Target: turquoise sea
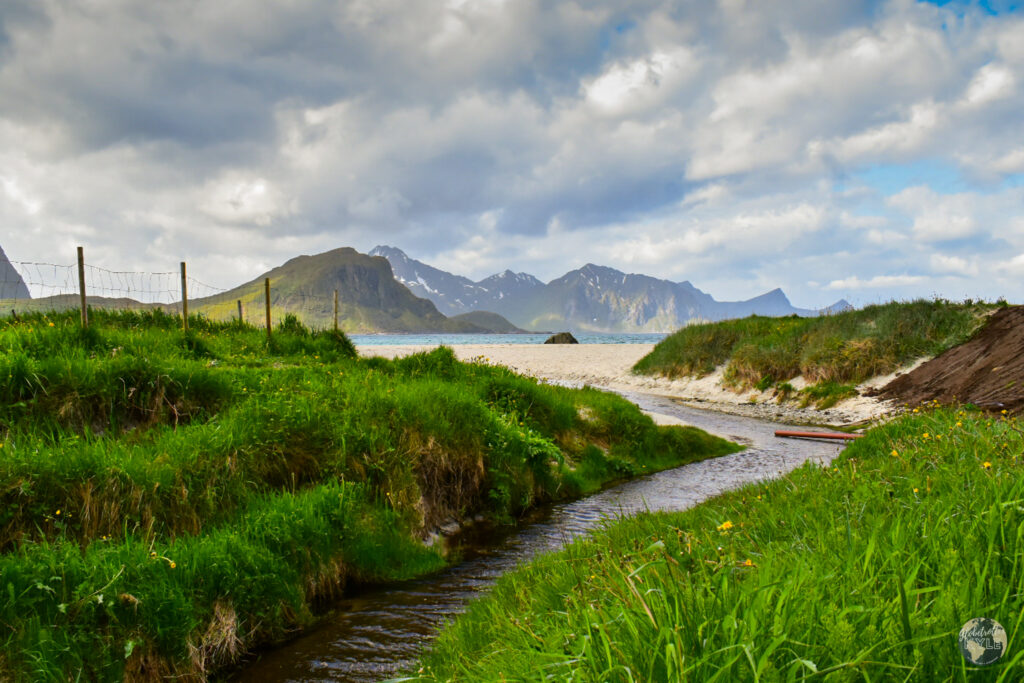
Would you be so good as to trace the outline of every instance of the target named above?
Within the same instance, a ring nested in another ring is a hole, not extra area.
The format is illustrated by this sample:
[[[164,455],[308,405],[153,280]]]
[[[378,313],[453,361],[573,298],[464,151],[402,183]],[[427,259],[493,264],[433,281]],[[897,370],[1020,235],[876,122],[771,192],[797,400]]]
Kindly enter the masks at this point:
[[[368,334],[364,335],[354,334],[348,336],[355,345],[421,345],[428,346],[445,345],[450,346],[472,344],[541,344],[551,335],[547,334]],[[645,343],[654,344],[665,338],[666,333],[628,333],[616,334],[574,333],[575,338],[582,344],[626,344]]]

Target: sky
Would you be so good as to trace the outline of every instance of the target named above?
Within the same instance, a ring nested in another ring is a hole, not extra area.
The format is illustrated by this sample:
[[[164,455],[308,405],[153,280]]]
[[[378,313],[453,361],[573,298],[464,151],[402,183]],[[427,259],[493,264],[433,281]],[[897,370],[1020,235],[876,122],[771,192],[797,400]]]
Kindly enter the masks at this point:
[[[114,270],[166,272],[187,260],[190,274],[211,285],[230,288],[298,255],[347,246],[366,252],[378,243],[397,246],[414,258],[476,280],[507,268],[550,280],[588,262],[693,284],[719,299],[744,299],[781,286],[797,306],[818,307],[843,297],[857,305],[923,296],[1024,300],[1024,4],[1016,1],[708,0],[704,1],[380,0],[218,0],[5,0],[0,6],[0,245],[13,262],[74,263],[76,246],[84,246],[88,263]]]

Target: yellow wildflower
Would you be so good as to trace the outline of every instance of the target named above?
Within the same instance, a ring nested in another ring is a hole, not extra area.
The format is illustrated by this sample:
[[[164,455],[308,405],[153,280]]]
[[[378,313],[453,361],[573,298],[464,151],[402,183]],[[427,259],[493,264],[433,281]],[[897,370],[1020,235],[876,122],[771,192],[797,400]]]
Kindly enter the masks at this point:
[[[926,440],[930,438],[929,433],[926,432],[922,434],[922,439]]]
[[[919,411],[919,409],[915,407],[912,412],[914,413],[918,413]]]
[[[717,527],[719,531],[727,531],[735,525],[731,521],[727,520]]]
[[[917,487],[914,487],[913,489],[913,493],[917,494],[919,490]]]
[[[170,561],[169,566],[171,569],[175,569],[176,568],[176,564],[174,561]]]
[[[891,456],[896,457],[900,456],[899,455],[897,450],[893,449],[891,452]]]
[[[992,466],[990,461],[985,461],[982,466],[986,469],[991,469]]]

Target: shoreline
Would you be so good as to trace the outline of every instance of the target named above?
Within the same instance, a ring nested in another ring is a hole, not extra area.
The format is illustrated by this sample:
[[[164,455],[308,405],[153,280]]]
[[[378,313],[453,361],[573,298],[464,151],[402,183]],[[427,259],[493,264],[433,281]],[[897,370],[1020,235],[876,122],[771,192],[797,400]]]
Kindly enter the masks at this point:
[[[865,396],[859,396],[841,401],[829,409],[800,408],[795,401],[778,404],[771,391],[762,392],[755,390],[736,392],[722,386],[723,367],[702,378],[667,379],[663,377],[632,374],[631,367],[654,348],[654,344],[640,344],[580,344],[576,345],[508,344],[470,344],[449,346],[460,361],[502,365],[513,371],[546,382],[568,386],[589,386],[625,394],[638,393],[670,398],[691,407],[780,422],[838,427],[862,423],[885,417],[897,409],[892,403]],[[362,357],[377,356],[393,358],[431,350],[437,346],[415,345],[356,345]],[[884,385],[899,373],[871,379],[858,387],[859,391]],[[807,384],[800,378],[790,381],[798,390]]]

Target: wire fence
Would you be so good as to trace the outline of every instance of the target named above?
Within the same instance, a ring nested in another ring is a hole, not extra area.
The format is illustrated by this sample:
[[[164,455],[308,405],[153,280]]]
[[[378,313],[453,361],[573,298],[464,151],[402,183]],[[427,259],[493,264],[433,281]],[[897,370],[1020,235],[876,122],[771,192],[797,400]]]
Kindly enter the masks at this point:
[[[83,259],[79,264],[59,264],[29,261],[0,260],[0,317],[16,316],[20,313],[78,310],[82,305],[81,276],[84,276],[86,304],[90,309],[124,310],[145,310],[158,309],[170,314],[182,315],[186,301],[188,314],[222,322],[242,320],[254,326],[265,327],[269,311],[271,326],[276,326],[290,314],[307,327],[320,330],[336,324],[336,292],[269,288],[263,280],[255,281],[230,289],[215,286],[185,274],[187,270],[184,263],[181,270],[157,272],[113,270],[85,263]]]

